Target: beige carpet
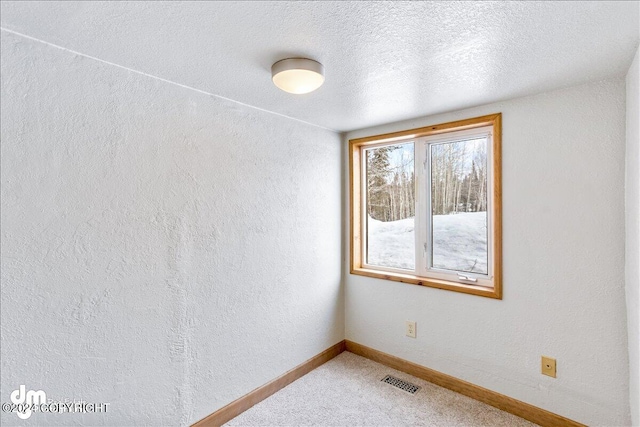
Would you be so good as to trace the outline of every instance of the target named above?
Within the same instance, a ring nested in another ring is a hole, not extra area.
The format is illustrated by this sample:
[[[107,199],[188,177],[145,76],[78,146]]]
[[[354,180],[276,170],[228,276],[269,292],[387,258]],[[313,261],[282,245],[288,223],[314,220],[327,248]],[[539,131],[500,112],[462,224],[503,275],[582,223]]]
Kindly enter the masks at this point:
[[[350,353],[345,352],[256,405],[226,424],[226,426],[408,426],[531,426],[535,425],[525,420],[467,397]],[[414,396],[380,381],[385,375],[391,375],[422,387]]]

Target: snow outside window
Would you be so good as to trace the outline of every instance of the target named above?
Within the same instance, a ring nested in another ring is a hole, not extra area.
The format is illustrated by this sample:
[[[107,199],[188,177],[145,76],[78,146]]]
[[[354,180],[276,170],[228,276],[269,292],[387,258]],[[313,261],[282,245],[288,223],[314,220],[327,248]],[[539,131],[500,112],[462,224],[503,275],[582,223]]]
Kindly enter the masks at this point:
[[[402,132],[406,137],[390,134],[350,141],[351,158],[352,212],[352,273],[500,298],[501,294],[500,219],[500,114],[465,121],[458,127],[451,123]]]

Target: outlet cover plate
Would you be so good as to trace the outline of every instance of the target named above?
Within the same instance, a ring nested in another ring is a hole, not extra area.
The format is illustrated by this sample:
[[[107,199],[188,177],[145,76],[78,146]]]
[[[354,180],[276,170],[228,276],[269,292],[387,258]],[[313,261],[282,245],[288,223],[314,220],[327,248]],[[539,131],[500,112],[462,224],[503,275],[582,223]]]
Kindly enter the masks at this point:
[[[416,338],[416,322],[414,321],[406,321],[406,335],[407,337]]]
[[[556,359],[544,356],[542,356],[541,363],[541,373],[544,375],[550,376],[551,377],[556,378]]]

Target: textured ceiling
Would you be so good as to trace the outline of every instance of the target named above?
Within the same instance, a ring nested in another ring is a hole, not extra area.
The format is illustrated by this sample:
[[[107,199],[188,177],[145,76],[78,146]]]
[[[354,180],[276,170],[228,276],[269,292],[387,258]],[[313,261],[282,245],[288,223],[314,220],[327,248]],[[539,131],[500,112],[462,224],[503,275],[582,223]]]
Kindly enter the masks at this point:
[[[626,73],[639,40],[639,2],[199,2],[1,2],[1,24],[3,28],[109,62],[187,86],[338,131],[346,131],[520,96]],[[295,96],[279,91],[270,81],[270,65],[277,60],[294,56],[307,56],[325,64],[326,82],[316,93]]]

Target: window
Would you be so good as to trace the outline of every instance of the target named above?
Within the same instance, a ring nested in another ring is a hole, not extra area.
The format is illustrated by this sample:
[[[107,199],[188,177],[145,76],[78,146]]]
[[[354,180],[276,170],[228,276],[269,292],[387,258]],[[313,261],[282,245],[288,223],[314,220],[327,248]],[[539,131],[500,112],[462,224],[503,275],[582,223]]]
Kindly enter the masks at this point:
[[[373,277],[497,298],[501,298],[501,113],[482,117],[389,134],[350,140],[351,215],[351,273]]]

